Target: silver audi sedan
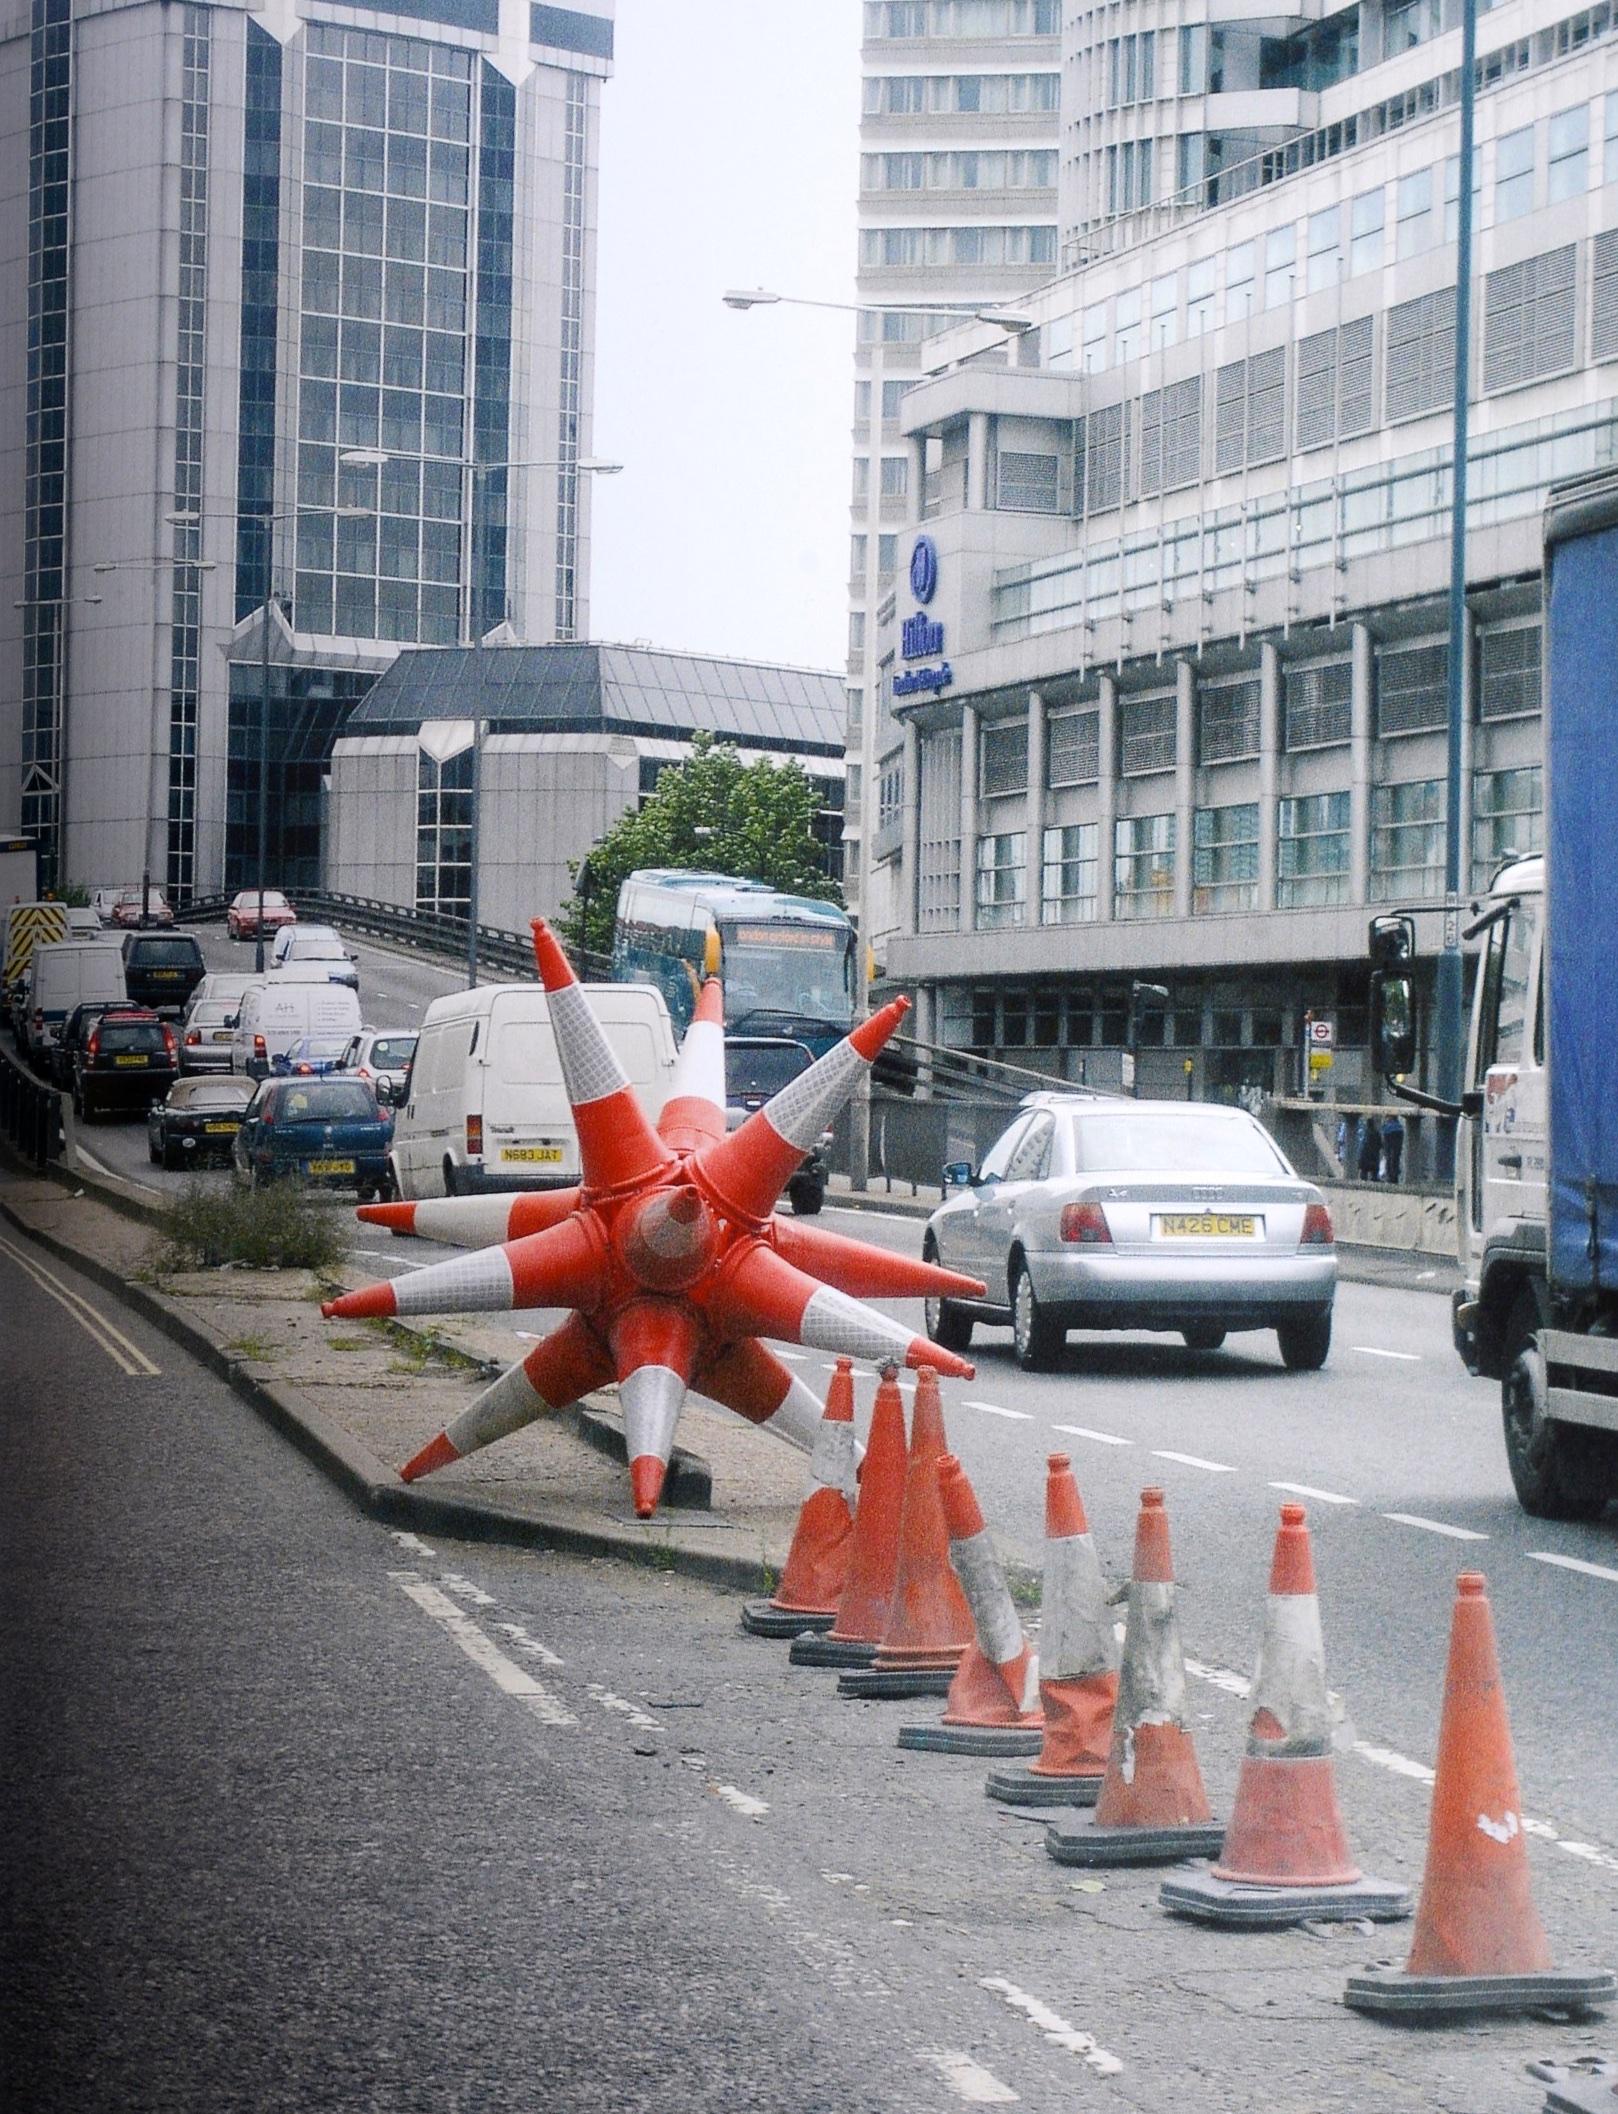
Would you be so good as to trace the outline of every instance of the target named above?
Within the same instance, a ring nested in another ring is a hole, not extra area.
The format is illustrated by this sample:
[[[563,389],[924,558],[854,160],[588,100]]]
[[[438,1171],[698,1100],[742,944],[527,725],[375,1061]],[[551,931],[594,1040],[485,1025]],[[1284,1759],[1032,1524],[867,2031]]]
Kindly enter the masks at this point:
[[[1055,1094],[1031,1094],[977,1169],[961,1162],[944,1169],[946,1200],[927,1222],[924,1255],[988,1284],[982,1302],[928,1301],[926,1326],[934,1342],[964,1352],[978,1323],[1012,1327],[1017,1362],[1026,1370],[1046,1370],[1058,1361],[1069,1329],[1177,1331],[1191,1349],[1216,1350],[1230,1331],[1275,1329],[1287,1368],[1315,1371],[1328,1357],[1337,1268],[1331,1218],[1321,1191],[1297,1176],[1269,1134],[1243,1110],[1207,1104]]]

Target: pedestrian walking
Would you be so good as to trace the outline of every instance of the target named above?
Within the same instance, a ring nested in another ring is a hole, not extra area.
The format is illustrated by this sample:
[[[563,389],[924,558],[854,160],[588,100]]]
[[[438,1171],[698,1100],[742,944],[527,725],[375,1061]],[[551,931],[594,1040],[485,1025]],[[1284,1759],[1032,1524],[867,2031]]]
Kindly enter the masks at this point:
[[[1400,1181],[1406,1127],[1398,1114],[1390,1114],[1383,1122],[1381,1133],[1383,1164],[1383,1181],[1395,1185]]]
[[[1364,1181],[1375,1182],[1379,1177],[1381,1157],[1381,1135],[1378,1122],[1374,1115],[1367,1115],[1361,1120],[1357,1160],[1357,1176]]]

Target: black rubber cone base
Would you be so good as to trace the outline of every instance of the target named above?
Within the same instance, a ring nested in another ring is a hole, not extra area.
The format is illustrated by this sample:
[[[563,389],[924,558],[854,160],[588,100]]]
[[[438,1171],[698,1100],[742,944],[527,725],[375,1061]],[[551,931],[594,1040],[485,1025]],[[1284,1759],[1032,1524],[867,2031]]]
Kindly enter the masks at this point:
[[[839,1696],[857,1699],[899,1700],[930,1696],[946,1697],[954,1679],[954,1668],[902,1668],[886,1669],[873,1665],[868,1668],[839,1674],[837,1689]]]
[[[852,1668],[868,1667],[874,1659],[877,1647],[875,1643],[836,1639],[828,1635],[811,1634],[795,1636],[789,1651],[789,1663],[801,1666]]]
[[[1473,2016],[1508,2015],[1547,2010],[1578,2015],[1612,2001],[1618,1992],[1612,1973],[1528,1973],[1519,1975],[1413,1976],[1393,1969],[1371,1970],[1348,1978],[1344,2000],[1350,2008],[1379,2015],[1421,2021]]]
[[[1278,1928],[1304,1921],[1398,1921],[1412,1914],[1412,1898],[1408,1889],[1364,1874],[1356,1882],[1332,1885],[1263,1886],[1222,1880],[1207,1872],[1167,1879],[1160,1888],[1159,1901],[1165,1909],[1197,1920],[1229,1927]]]
[[[1059,1864],[1093,1867],[1163,1864],[1190,1858],[1215,1856],[1222,1847],[1226,1825],[1222,1821],[1161,1827],[1098,1827],[1091,1812],[1074,1812],[1071,1817],[1047,1824],[1045,1841],[1048,1854]]]
[[[770,1638],[785,1638],[828,1631],[835,1621],[835,1612],[794,1611],[778,1608],[770,1601],[756,1601],[743,1604],[740,1616],[740,1626],[750,1634]]]
[[[987,1797],[1004,1803],[1027,1806],[1093,1807],[1099,1795],[1103,1776],[1067,1776],[1040,1774],[1028,1769],[998,1769],[990,1772],[985,1787]]]
[[[924,1725],[901,1726],[897,1744],[904,1749],[979,1757],[1012,1756],[1037,1753],[1043,1743],[1043,1733],[1040,1727],[979,1727],[935,1723]]]
[[[1545,2100],[1542,2114],[1611,2114],[1618,2105],[1618,2076],[1609,2071],[1605,2074],[1579,2076],[1552,2085]]]

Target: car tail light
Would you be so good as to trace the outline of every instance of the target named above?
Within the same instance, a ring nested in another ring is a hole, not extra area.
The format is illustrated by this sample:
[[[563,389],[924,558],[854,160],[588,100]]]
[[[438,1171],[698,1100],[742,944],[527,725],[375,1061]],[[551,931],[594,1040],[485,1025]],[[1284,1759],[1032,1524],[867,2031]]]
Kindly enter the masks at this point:
[[[36,1010],[33,1016],[32,1025],[34,1034],[39,1034],[43,1032],[44,1024],[44,1016],[42,1010]]]
[[[99,1028],[92,1031],[87,1044],[86,1053],[88,1060],[93,1063],[97,1058],[99,1051]]]
[[[266,1043],[263,1034],[255,1034],[253,1039],[254,1053],[255,1058],[262,1059],[266,1057]]]
[[[483,1124],[481,1115],[468,1115],[465,1126],[466,1150],[468,1157],[481,1157],[483,1152]]]
[[[165,1024],[162,1030],[165,1048],[165,1053],[170,1062],[175,1061],[177,1056],[177,1047],[176,1040],[173,1030]]]
[[[1299,1245],[1334,1245],[1334,1232],[1329,1209],[1323,1202],[1312,1202],[1306,1208]]]
[[[200,1031],[193,1029],[187,1031],[185,1038],[186,1047],[194,1047],[200,1045],[201,1039]]]
[[[1062,1241],[1071,1243],[1112,1245],[1112,1238],[1102,1206],[1093,1202],[1069,1203],[1063,1208],[1059,1223],[1059,1233]]]

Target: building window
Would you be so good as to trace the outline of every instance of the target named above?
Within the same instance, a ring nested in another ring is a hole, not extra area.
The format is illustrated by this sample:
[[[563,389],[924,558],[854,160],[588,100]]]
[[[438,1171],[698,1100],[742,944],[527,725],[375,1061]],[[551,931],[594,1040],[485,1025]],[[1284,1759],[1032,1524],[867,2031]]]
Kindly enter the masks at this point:
[[[1373,371],[1373,318],[1368,316],[1303,338],[1298,341],[1295,404],[1295,445],[1302,451],[1328,444],[1334,440],[1370,430],[1374,422]]]
[[[1290,302],[1297,288],[1296,243],[1296,229],[1290,224],[1271,231],[1265,239],[1265,308],[1272,308]]]
[[[1286,453],[1285,414],[1286,349],[1280,347],[1218,368],[1216,379],[1215,435],[1215,470],[1225,471],[1275,460]]]
[[[1176,760],[1176,698],[1172,692],[1157,695],[1124,698],[1119,701],[1120,759],[1121,775],[1128,777],[1172,769]]]
[[[909,463],[907,456],[886,456],[881,461],[881,498],[903,498],[907,495]]]
[[[1607,94],[1604,101],[1603,182],[1608,184],[1618,181],[1618,92]]]
[[[1609,230],[1597,233],[1592,242],[1591,357],[1598,361],[1618,357],[1618,231]]]
[[[986,798],[1025,792],[1028,781],[1028,728],[1025,720],[983,726],[980,738],[980,796]]]
[[[961,767],[962,738],[959,729],[923,736],[919,748],[918,850],[918,929],[923,932],[954,931],[960,927],[961,901],[960,881]]]
[[[1385,416],[1392,423],[1448,407],[1453,403],[1456,288],[1450,286],[1388,309],[1385,327]]]
[[[1535,128],[1531,125],[1500,136],[1495,143],[1494,221],[1498,226],[1533,211],[1534,188]]]
[[[1121,919],[1172,917],[1174,909],[1175,815],[1167,813],[1117,819],[1115,826],[1114,886],[1116,918]]]
[[[1125,364],[1139,357],[1142,349],[1142,289],[1138,286],[1117,294],[1114,305],[1115,359],[1117,364]]]
[[[984,930],[1019,926],[1024,923],[1026,880],[1026,834],[1020,831],[979,837],[977,848],[976,917],[977,927]]]
[[[1576,244],[1554,250],[1487,273],[1484,292],[1483,387],[1487,391],[1512,388],[1542,377],[1571,370],[1576,360]]]
[[[1341,276],[1342,259],[1341,246],[1342,208],[1335,206],[1310,217],[1307,227],[1307,288],[1312,293],[1324,290],[1336,284]]]
[[[416,861],[416,908],[465,917],[469,912],[471,875],[473,750],[470,744],[442,764],[424,750],[418,750]]]
[[[1098,908],[1098,827],[1094,822],[1070,826],[1046,828],[1043,835],[1042,858],[1041,922],[1048,925],[1094,921]]]
[[[1261,681],[1256,675],[1231,681],[1199,683],[1197,698],[1198,762],[1203,765],[1253,756],[1259,752]]]
[[[1282,909],[1339,905],[1348,900],[1350,853],[1350,794],[1346,791],[1281,799],[1278,812],[1277,907]]]
[[[1393,0],[1384,10],[1384,58],[1392,58],[1423,43],[1438,33],[1441,23],[1438,0]]]
[[[900,821],[904,804],[904,774],[902,754],[889,759],[880,766],[878,784],[878,828],[883,829]]]
[[[1490,722],[1536,714],[1541,708],[1541,627],[1538,623],[1481,634],[1478,641],[1479,690],[1478,716],[1481,721]]]
[[[1432,169],[1426,169],[1398,179],[1396,201],[1396,256],[1401,259],[1417,254],[1432,246],[1435,239],[1434,229]]]
[[[1226,274],[1226,322],[1232,322],[1247,317],[1253,312],[1256,265],[1255,245],[1251,241],[1234,247],[1227,253]]]
[[[1354,197],[1351,207],[1350,277],[1379,268],[1383,261],[1383,242],[1385,207],[1385,192],[1380,188]]]
[[[1143,496],[1187,487],[1198,482],[1201,470],[1201,376],[1191,376],[1142,396],[1139,489]]]
[[[1149,297],[1150,320],[1149,335],[1149,349],[1155,351],[1173,345],[1177,339],[1178,303],[1178,274],[1171,272],[1151,281]]]
[[[1374,901],[1422,900],[1443,895],[1445,862],[1445,785],[1441,778],[1373,787],[1370,890]]]
[[[1543,849],[1542,772],[1539,765],[1476,775],[1474,782],[1472,864],[1472,888],[1479,890],[1486,888],[1501,865],[1511,858],[1538,853]]]
[[[1448,644],[1378,649],[1376,731],[1379,738],[1445,728],[1448,717]]]
[[[1118,404],[1091,412],[1084,422],[1085,460],[1085,511],[1090,514],[1115,510],[1122,505],[1128,480],[1129,425],[1126,405]]]
[[[1587,104],[1581,104],[1551,117],[1548,129],[1548,198],[1551,203],[1583,193],[1587,187],[1589,108]]]
[[[996,505],[999,510],[1053,513],[1060,511],[1060,459],[1057,455],[1001,449],[997,454]]]
[[[1187,271],[1186,290],[1186,329],[1188,337],[1197,337],[1213,329],[1216,324],[1218,258],[1209,257],[1192,264]]]
[[[1099,772],[1099,712],[1094,709],[1051,714],[1047,722],[1047,783],[1052,789],[1095,782]]]
[[[1254,909],[1257,905],[1259,810],[1257,802],[1198,809],[1194,816],[1193,908],[1196,913],[1223,913]]]
[[[1284,747],[1288,753],[1345,743],[1351,738],[1352,704],[1352,662],[1346,660],[1286,668],[1284,676]]]

